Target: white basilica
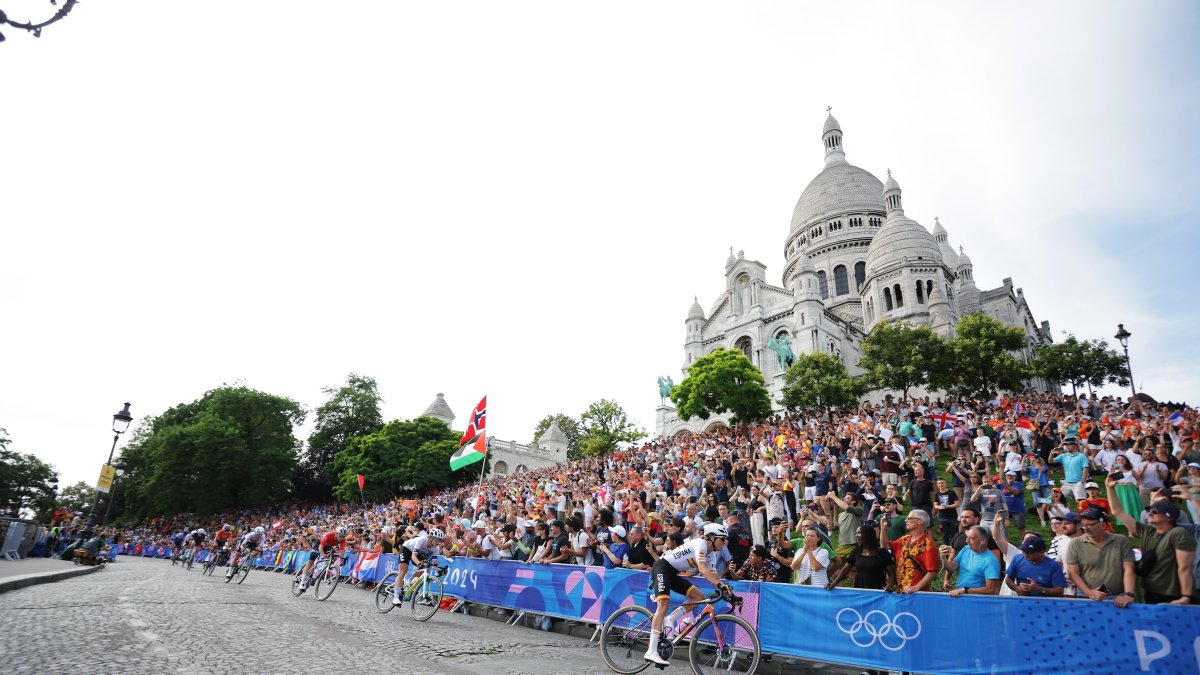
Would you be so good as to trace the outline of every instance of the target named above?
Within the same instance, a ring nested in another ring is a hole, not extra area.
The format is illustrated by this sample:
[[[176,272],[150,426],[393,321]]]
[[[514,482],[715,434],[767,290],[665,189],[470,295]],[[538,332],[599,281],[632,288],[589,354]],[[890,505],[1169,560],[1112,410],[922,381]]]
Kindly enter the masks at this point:
[[[858,367],[863,339],[884,318],[929,327],[950,338],[960,316],[977,311],[1024,329],[1029,340],[1020,357],[1028,363],[1035,346],[1051,341],[1049,322],[1036,322],[1021,290],[1007,277],[999,288],[981,291],[975,284],[970,257],[951,247],[946,229],[935,219],[932,233],[904,213],[900,186],[889,172],[886,184],[868,171],[847,163],[841,126],[830,113],[822,130],[825,166],[805,188],[796,205],[784,247],[785,263],[780,284],[769,283],[764,263],[731,253],[725,264],[726,289],[706,312],[696,299],[687,315],[684,370],[696,359],[721,347],[740,349],[762,370],[773,402],[780,398],[786,364],[779,355],[789,347],[795,354],[825,351],[838,355],[852,374],[863,372]],[[724,417],[680,421],[670,407],[659,407],[656,429],[663,436],[725,423]]]

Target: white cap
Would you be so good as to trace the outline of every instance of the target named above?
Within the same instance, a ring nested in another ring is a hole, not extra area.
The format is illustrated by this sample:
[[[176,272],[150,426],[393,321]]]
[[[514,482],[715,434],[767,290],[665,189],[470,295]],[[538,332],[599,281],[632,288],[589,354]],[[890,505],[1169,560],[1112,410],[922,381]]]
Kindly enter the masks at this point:
[[[473,525],[473,529],[486,529],[486,523],[482,520],[477,520]]]
[[[619,525],[616,525],[610,528],[610,533],[624,539],[627,535],[626,531],[624,527]]]

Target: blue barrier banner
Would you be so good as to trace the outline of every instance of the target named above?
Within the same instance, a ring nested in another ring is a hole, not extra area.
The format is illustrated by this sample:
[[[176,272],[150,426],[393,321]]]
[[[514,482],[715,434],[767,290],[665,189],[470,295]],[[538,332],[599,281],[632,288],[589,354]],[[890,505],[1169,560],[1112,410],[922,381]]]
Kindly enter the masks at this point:
[[[560,565],[525,564],[518,562],[455,558],[444,581],[445,593],[473,602],[594,623],[602,623],[617,609],[634,604],[649,607],[649,574],[643,571]],[[733,582],[734,591],[745,600],[740,616],[757,628],[760,584],[752,582]],[[704,578],[691,578],[692,582],[706,592],[713,589]],[[672,603],[683,602],[683,596],[673,595]],[[728,605],[717,604],[717,612],[727,611]]]
[[[763,651],[889,670],[935,673],[1048,673],[1063,672],[1179,674],[1200,672],[1200,609],[1172,606],[1134,604],[1120,610],[1111,603],[1080,600],[986,597],[952,598],[943,594],[902,595],[871,591],[838,590],[779,584],[761,584],[760,613],[764,620],[758,628]]]

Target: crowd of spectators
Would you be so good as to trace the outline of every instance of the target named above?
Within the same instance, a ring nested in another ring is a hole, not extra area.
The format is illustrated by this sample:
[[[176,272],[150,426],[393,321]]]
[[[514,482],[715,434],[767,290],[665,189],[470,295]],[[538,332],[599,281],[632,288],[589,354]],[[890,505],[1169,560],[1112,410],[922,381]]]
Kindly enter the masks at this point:
[[[813,416],[789,414],[751,424],[647,442],[609,454],[412,498],[376,504],[288,505],[203,518],[183,515],[108,534],[133,544],[168,545],[175,534],[201,526],[213,532],[229,523],[237,533],[262,524],[271,532],[268,554],[296,546],[296,536],[311,528],[318,534],[344,524],[358,548],[388,553],[418,529],[437,526],[446,532],[443,553],[542,564],[563,564],[648,569],[678,532],[684,540],[699,536],[705,522],[722,522],[729,530],[729,545],[707,562],[725,578],[819,586],[887,589],[902,593],[941,591],[956,597],[968,594],[1089,598],[1123,607],[1132,602],[1197,603],[1195,549],[1200,530],[1200,417],[1191,407],[1178,410],[1108,397],[1029,395],[984,402],[953,400],[885,401]]]

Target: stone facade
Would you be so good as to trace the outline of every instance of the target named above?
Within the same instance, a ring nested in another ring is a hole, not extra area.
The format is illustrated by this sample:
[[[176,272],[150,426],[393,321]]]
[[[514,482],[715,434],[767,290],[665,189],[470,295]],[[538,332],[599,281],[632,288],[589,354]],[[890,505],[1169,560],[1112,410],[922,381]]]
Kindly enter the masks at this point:
[[[1014,292],[1010,278],[1001,287],[982,291],[976,287],[970,257],[950,247],[948,231],[936,218],[933,232],[904,214],[901,188],[889,170],[886,184],[867,171],[847,163],[842,128],[830,114],[821,132],[826,165],[800,194],[784,244],[784,266],[779,284],[768,280],[766,265],[731,251],[725,265],[726,289],[706,312],[696,299],[686,317],[683,374],[692,362],[720,347],[741,349],[762,372],[773,400],[780,398],[785,368],[769,345],[773,341],[787,341],[795,355],[824,351],[837,355],[852,374],[857,374],[862,342],[872,328],[885,319],[929,326],[936,332],[950,338],[960,317],[976,310],[1025,330],[1028,346],[1017,356],[1028,363],[1036,346],[1051,342],[1049,322],[1036,322],[1020,288]],[[661,435],[703,430],[727,421],[718,415],[706,420],[679,420],[670,407],[658,408],[655,430]],[[1030,389],[1048,391],[1049,383],[1031,380]]]

